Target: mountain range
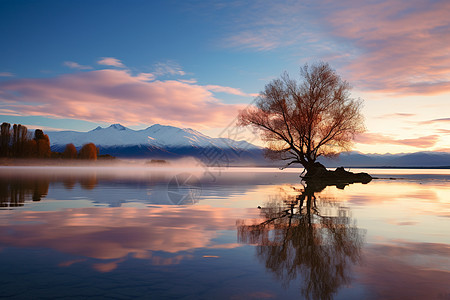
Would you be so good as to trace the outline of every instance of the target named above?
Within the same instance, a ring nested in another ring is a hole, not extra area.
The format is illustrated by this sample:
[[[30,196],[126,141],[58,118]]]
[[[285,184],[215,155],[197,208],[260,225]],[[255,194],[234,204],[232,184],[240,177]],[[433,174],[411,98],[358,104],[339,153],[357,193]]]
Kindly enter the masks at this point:
[[[46,132],[50,139],[52,151],[62,152],[68,143],[73,143],[78,150],[85,144],[92,142],[99,148],[100,154],[108,154],[119,157],[126,158],[144,158],[167,159],[185,157],[190,156],[198,158],[204,162],[211,165],[222,161],[221,165],[231,163],[236,164],[244,161],[259,164],[264,161],[263,152],[263,148],[249,143],[245,141],[237,141],[226,138],[211,138],[195,130],[188,128],[181,128],[156,124],[142,130],[133,130],[118,124],[114,124],[106,128],[98,127],[88,132],[66,131],[50,131]]]
[[[133,130],[118,124],[114,124],[106,128],[98,127],[88,132],[66,131],[47,131],[51,144],[52,151],[62,152],[67,144],[73,143],[78,150],[85,144],[92,142],[99,148],[100,154],[108,154],[122,158],[172,159],[184,157],[195,157],[210,165],[260,165],[283,166],[283,162],[274,162],[264,158],[264,148],[252,144],[245,141],[237,141],[226,138],[212,138],[190,128],[181,128],[156,124],[142,130]],[[364,154],[357,152],[344,152],[336,159],[322,158],[318,159],[328,167],[336,167],[340,166],[351,167],[450,167],[450,153],[444,152],[423,152],[396,154]]]
[[[351,151],[353,152],[346,152],[342,153],[336,158],[319,158],[319,161],[328,167],[337,167],[341,166],[352,167],[392,167],[415,168],[429,167],[434,168],[443,167],[450,168],[450,153],[446,152],[434,152],[430,151],[410,153],[390,154],[365,154]]]

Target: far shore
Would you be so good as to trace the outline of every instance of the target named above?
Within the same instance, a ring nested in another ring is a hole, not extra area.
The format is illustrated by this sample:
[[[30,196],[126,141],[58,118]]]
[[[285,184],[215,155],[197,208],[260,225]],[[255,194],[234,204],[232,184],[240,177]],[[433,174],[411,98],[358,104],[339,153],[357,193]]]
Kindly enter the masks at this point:
[[[61,159],[23,159],[1,158],[0,161],[0,167],[11,167],[18,166],[22,167],[31,166],[59,166],[63,167],[70,166],[108,166],[131,165],[143,165],[151,167],[176,167],[181,163],[183,164],[187,162],[202,165],[199,161],[193,158],[183,158],[175,160],[166,160],[147,158],[124,158],[89,160],[75,159],[71,160]],[[450,166],[344,166],[345,170],[356,169],[450,169]],[[275,164],[258,165],[252,164],[233,164],[220,166],[216,164],[208,167],[214,168],[216,167],[223,168],[239,168],[241,167],[246,168],[250,167],[261,168],[278,168],[279,166]],[[291,166],[285,169],[303,169],[297,166]],[[327,169],[334,169],[337,167],[327,167]]]

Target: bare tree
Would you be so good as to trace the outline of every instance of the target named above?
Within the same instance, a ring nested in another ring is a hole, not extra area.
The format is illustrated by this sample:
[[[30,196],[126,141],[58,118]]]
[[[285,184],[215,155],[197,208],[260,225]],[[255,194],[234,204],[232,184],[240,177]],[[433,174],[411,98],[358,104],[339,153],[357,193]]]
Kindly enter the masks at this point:
[[[273,159],[279,159],[287,161],[286,167],[295,163],[301,164],[307,170],[307,175],[316,171],[318,167],[325,168],[315,160],[321,156],[337,156],[341,151],[349,150],[355,134],[364,131],[363,118],[360,112],[363,100],[350,98],[350,86],[348,82],[342,79],[328,64],[322,62],[311,66],[305,65],[301,68],[301,81],[297,82],[289,77],[287,73],[267,84],[256,100],[256,106],[240,112],[238,124],[242,126],[252,126],[260,130],[262,139],[268,143],[268,156]]]

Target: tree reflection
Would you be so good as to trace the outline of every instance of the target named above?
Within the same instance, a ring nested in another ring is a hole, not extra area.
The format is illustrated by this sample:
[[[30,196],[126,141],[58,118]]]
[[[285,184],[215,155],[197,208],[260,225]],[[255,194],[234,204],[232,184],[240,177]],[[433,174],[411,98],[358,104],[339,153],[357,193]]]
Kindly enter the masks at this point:
[[[302,279],[301,290],[303,296],[308,299],[331,299],[341,286],[351,284],[350,265],[360,262],[361,250],[364,239],[364,232],[358,229],[349,214],[349,209],[323,197],[316,197],[315,193],[320,192],[325,186],[319,186],[313,183],[305,186],[294,195],[283,192],[267,203],[261,210],[262,221],[253,220],[253,224],[248,225],[252,220],[238,221],[238,239],[240,243],[255,244],[258,259],[286,286],[298,276]]]
[[[88,175],[80,177],[79,180],[80,186],[84,189],[88,190],[92,190],[97,186],[98,182],[97,175],[94,173]]]
[[[49,178],[37,178],[28,180],[24,180],[24,178],[13,178],[15,179],[0,178],[0,207],[19,207],[24,205],[25,201],[30,200],[35,201],[39,201],[48,194],[49,184]]]

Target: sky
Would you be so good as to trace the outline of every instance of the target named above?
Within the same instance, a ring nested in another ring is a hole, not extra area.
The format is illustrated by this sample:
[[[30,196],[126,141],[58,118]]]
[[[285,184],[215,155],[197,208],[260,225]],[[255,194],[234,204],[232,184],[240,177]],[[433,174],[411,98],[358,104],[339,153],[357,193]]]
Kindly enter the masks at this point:
[[[249,105],[266,84],[286,71],[293,77],[298,79],[301,65],[326,61],[353,87],[351,97],[363,99],[366,132],[355,139],[354,150],[366,153],[396,153],[426,151],[450,151],[450,1],[385,0],[299,1],[224,1],[62,0],[0,0],[0,122],[20,123],[31,129],[88,131],[98,127],[118,123],[133,129],[143,129],[155,124],[192,128],[213,137],[221,136],[234,124],[239,110]]]

